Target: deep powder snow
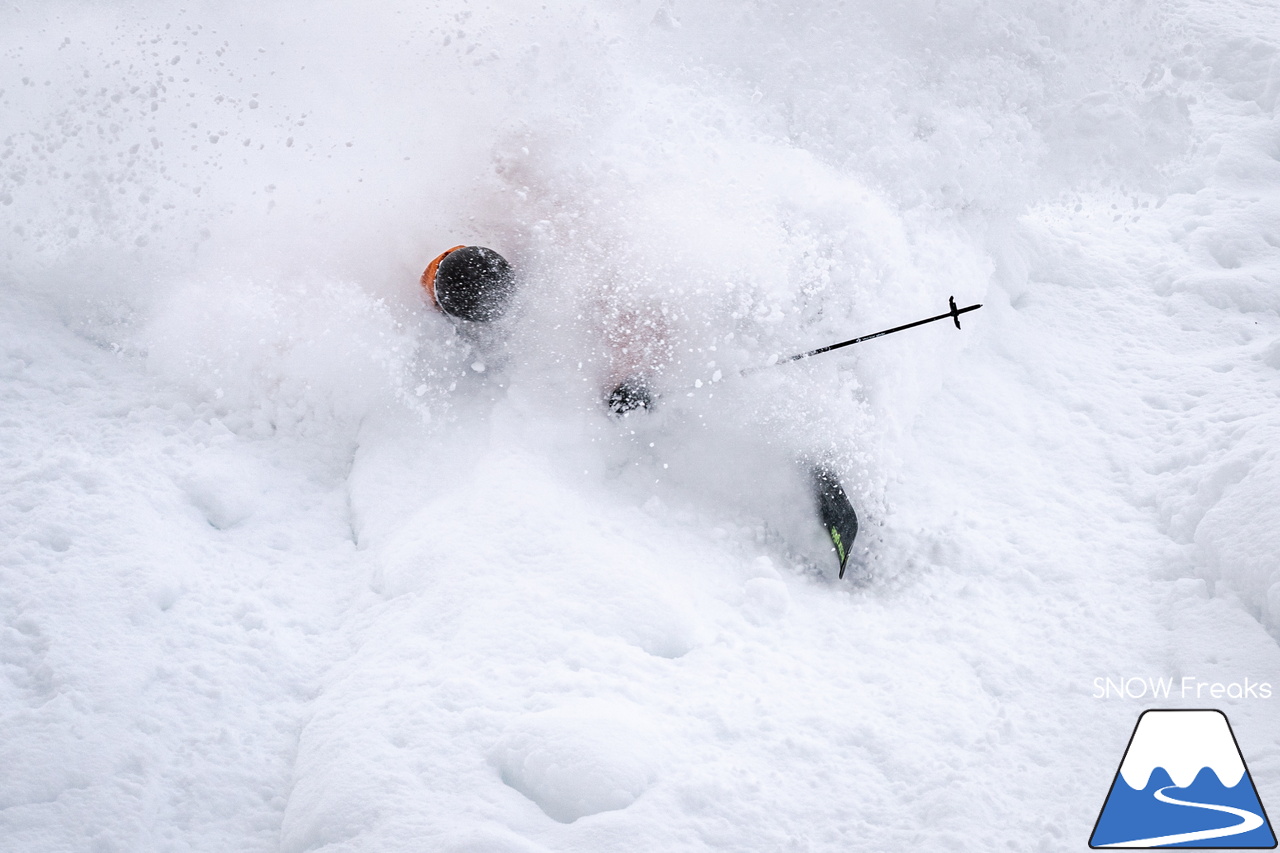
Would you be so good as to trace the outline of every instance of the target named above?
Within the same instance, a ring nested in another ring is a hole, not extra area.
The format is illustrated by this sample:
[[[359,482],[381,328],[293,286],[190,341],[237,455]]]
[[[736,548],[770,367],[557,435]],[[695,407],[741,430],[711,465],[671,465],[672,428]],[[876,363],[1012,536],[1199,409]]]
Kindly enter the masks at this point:
[[[661,3],[445,3],[426,8],[354,3],[43,4],[0,11],[0,851],[490,851],[1082,849],[1139,711],[1147,707],[1221,707],[1229,714],[1262,801],[1280,801],[1280,263],[1280,14],[1266,4],[1234,2]],[[482,359],[423,305],[416,279],[431,256],[459,242],[493,246],[522,271],[505,357]],[[864,522],[848,579],[839,582],[795,464],[820,457],[839,470]],[[611,359],[635,326],[664,330],[657,409],[614,421],[599,406]],[[739,378],[745,366],[943,311],[948,296],[985,305],[958,331],[940,324]],[[1095,698],[1095,678],[1271,682],[1274,697]]]

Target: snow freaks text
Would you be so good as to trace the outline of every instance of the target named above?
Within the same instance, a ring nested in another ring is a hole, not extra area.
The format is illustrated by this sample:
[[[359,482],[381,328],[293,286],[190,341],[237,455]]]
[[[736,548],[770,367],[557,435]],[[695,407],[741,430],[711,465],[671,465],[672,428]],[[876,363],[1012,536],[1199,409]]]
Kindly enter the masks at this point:
[[[1192,676],[1177,678],[1136,677],[1100,677],[1093,679],[1093,699],[1166,699],[1171,698],[1194,699],[1270,699],[1274,693],[1270,682],[1259,682],[1246,677],[1242,680],[1225,683],[1205,681]]]

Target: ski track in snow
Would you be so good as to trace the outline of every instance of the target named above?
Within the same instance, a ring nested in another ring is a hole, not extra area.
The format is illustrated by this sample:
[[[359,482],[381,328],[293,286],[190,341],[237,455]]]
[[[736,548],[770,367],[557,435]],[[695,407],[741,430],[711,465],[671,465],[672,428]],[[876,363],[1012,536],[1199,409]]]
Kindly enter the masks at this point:
[[[1142,704],[1091,698],[1094,678],[1121,675],[1280,680],[1280,450],[1280,169],[1276,13],[1265,5],[1190,3],[1134,12],[1088,2],[1031,16],[1014,3],[925,8],[690,7],[666,2],[640,11],[525,7],[311,12],[290,4],[176,15],[160,6],[5,12],[0,103],[20,121],[0,132],[0,471],[0,850],[484,851],[1076,849],[1084,844]],[[529,274],[515,357],[478,375],[442,320],[423,314],[413,282],[434,251],[462,240],[495,244]],[[594,310],[621,322],[661,312],[678,342],[659,411],[615,423],[597,412]],[[863,517],[857,582],[839,583],[787,466],[807,452],[834,454]],[[938,324],[734,382],[710,375],[940,311],[948,295],[985,304],[958,333]],[[1275,796],[1280,750],[1272,701],[1225,701],[1264,801]]]

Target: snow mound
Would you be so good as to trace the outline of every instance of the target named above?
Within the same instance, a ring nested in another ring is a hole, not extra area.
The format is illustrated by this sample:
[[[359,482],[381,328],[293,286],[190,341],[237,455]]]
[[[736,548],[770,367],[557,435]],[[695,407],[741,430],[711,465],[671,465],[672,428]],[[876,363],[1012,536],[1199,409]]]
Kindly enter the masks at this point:
[[[481,830],[467,831],[455,834],[442,840],[439,849],[445,853],[546,853],[547,848],[532,843],[506,830],[485,828]]]
[[[1249,469],[1239,483],[1228,489],[1224,495],[1206,514],[1196,529],[1195,544],[1205,572],[1210,576],[1227,580],[1273,633],[1280,633],[1280,507],[1274,500],[1276,483],[1280,483],[1280,454],[1270,453]]]
[[[192,504],[214,529],[225,530],[245,522],[255,513],[261,492],[267,487],[261,482],[257,472],[245,466],[229,453],[220,453],[214,448],[192,464],[190,473],[179,479],[179,484]]]
[[[491,763],[498,768],[504,782],[537,804],[548,816],[565,824],[589,815],[629,807],[653,782],[656,776],[653,758],[656,730],[634,706],[594,699],[522,717],[503,735],[490,754]]]
[[[613,638],[659,658],[677,659],[697,647],[704,626],[695,604],[697,597],[676,553],[645,546],[637,527],[645,522],[574,493],[564,482],[547,481],[541,462],[518,454],[504,454],[483,460],[471,473],[473,479],[412,517],[394,543],[391,557],[379,569],[374,587],[388,598],[428,590],[451,608],[479,608],[477,602],[498,600],[507,591],[520,589],[521,613],[503,617],[508,630],[515,630],[514,618],[534,644],[544,644],[548,655],[562,638],[576,631],[602,638]],[[365,515],[383,514],[384,501],[371,499]],[[511,560],[512,543],[518,543],[520,561]]]
[[[748,580],[744,587],[744,613],[749,620],[758,625],[763,625],[781,618],[786,614],[790,606],[790,597],[785,583],[780,579],[761,577]]]

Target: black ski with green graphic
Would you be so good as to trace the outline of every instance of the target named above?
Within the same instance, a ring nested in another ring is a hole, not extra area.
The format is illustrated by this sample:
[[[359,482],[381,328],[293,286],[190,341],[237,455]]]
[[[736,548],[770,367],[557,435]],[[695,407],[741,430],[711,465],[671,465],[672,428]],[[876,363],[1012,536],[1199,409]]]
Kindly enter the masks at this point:
[[[843,578],[848,560],[858,531],[858,521],[855,511],[833,471],[824,465],[815,465],[811,470],[811,479],[821,521],[832,542],[839,561],[839,577]]]

